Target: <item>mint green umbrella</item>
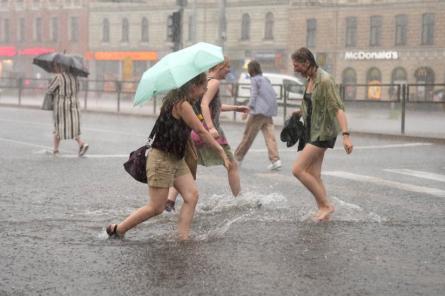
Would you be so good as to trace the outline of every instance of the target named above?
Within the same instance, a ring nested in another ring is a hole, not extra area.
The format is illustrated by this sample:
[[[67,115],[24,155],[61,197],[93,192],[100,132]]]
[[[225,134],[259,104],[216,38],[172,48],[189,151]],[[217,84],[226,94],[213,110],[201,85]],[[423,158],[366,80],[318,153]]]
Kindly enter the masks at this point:
[[[206,71],[210,68],[224,61],[224,58],[221,47],[204,42],[200,42],[191,46],[169,54],[164,57],[148,70],[144,72],[137,88],[134,99],[134,105],[139,105],[149,100],[156,95],[180,87],[199,74]]]

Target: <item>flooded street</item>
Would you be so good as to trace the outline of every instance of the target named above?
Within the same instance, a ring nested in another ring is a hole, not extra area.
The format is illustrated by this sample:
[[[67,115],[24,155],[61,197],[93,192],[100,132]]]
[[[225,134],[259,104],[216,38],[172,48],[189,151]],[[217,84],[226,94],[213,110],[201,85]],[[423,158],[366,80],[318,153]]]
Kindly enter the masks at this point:
[[[310,218],[315,208],[311,196],[291,174],[291,165],[296,156],[295,148],[288,149],[279,143],[283,167],[280,172],[267,171],[267,155],[259,136],[241,167],[242,195],[235,199],[230,196],[225,172],[222,167],[198,168],[200,198],[192,227],[191,241],[183,242],[176,241],[176,223],[181,201],[176,204],[176,213],[165,213],[129,231],[124,240],[109,240],[103,228],[108,224],[120,221],[147,201],[147,187],[131,179],[121,167],[128,153],[143,143],[145,135],[153,123],[153,118],[135,117],[84,113],[83,133],[91,147],[85,158],[77,159],[75,142],[66,141],[62,143],[60,156],[56,158],[47,153],[51,143],[51,123],[49,113],[38,110],[1,108],[0,153],[1,172],[0,211],[1,230],[0,235],[0,295],[323,295],[441,295],[444,288],[445,188],[443,181],[416,178],[383,170],[390,168],[408,168],[445,175],[445,164],[435,156],[444,152],[444,146],[440,144],[403,142],[400,138],[393,141],[355,137],[356,151],[349,157],[339,148],[327,152],[325,183],[336,210],[331,222],[316,224]],[[234,148],[239,141],[244,127],[238,124],[222,123]],[[345,172],[388,180],[380,183],[352,181]],[[424,188],[424,194],[408,189]],[[409,182],[412,187],[402,187]]]

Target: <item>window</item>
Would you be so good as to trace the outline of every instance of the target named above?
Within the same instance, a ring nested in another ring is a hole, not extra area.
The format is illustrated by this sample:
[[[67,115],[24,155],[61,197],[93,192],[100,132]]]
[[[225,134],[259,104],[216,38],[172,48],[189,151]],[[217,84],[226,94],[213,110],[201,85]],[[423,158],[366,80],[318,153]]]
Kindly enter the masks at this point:
[[[422,35],[421,37],[422,45],[433,45],[434,43],[434,28],[435,22],[434,15],[432,14],[424,14],[422,18]]]
[[[433,93],[434,87],[435,78],[435,74],[433,70],[431,68],[427,67],[420,67],[415,71],[414,75],[416,79],[416,84],[420,84],[416,86],[416,90],[415,99],[419,101],[425,101],[432,100]],[[410,101],[411,99],[411,95],[409,99]]]
[[[102,42],[109,42],[110,40],[110,24],[108,19],[106,18],[105,18],[102,23]]]
[[[382,98],[382,91],[381,82],[382,84],[381,77],[381,71],[377,68],[373,67],[368,70],[367,75],[367,82],[368,86],[367,91],[367,97],[368,99],[379,100]]]
[[[347,17],[346,20],[346,27],[345,46],[348,47],[354,47],[356,46],[357,32],[357,21],[356,17]]]
[[[17,38],[18,42],[24,42],[25,40],[25,21],[25,17],[24,19],[23,17],[19,19],[18,26],[18,34]]]
[[[4,19],[3,22],[3,41],[6,42],[10,42],[10,23],[9,19]]]
[[[342,74],[342,83],[344,88],[344,92],[342,93],[344,101],[345,100],[355,100],[356,98],[356,85],[357,81],[356,76],[356,71],[352,68],[349,67],[344,70]]]
[[[397,15],[395,18],[395,27],[396,25],[395,32],[395,45],[406,45],[407,33],[407,16],[405,15]]]
[[[75,42],[79,41],[79,18],[77,17],[71,17],[70,20],[70,41]]]
[[[58,41],[59,29],[59,24],[58,17],[52,17],[51,20],[51,30],[50,35],[51,41],[56,42]]]
[[[141,27],[141,41],[144,42],[148,42],[149,40],[149,28],[148,19],[145,17],[142,18]]]
[[[127,18],[124,18],[122,21],[122,30],[121,41],[124,42],[129,42],[129,22]]]
[[[42,40],[42,19],[41,17],[37,17],[38,18],[35,18],[34,35],[34,41],[39,42],[43,41]]]
[[[307,30],[306,41],[307,47],[312,48],[314,48],[316,45],[316,34],[317,24],[317,20],[312,18],[307,20]]]
[[[393,70],[391,74],[391,84],[394,84],[388,89],[389,95],[391,100],[396,99],[400,99],[400,84],[406,84],[407,82],[407,74],[406,70],[402,67],[398,67],[394,69]]]
[[[379,46],[380,44],[381,39],[382,23],[382,17],[380,16],[371,16],[370,21],[370,38],[369,45],[372,46]]]
[[[270,12],[269,11],[266,15],[265,22],[265,32],[264,39],[267,40],[272,40],[274,39],[273,35],[274,27],[274,17],[272,13]]]
[[[243,14],[242,19],[241,36],[241,40],[249,40],[250,38],[250,16],[247,14]]]

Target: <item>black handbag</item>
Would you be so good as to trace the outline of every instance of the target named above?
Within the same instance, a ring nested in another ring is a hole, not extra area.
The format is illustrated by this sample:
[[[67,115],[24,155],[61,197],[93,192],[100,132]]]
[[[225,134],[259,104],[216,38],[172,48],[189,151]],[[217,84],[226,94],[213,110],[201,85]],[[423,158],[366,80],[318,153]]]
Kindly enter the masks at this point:
[[[155,136],[158,122],[157,120],[152,130],[146,144],[141,147],[130,153],[129,158],[123,165],[125,170],[136,180],[142,183],[147,183],[146,166],[146,162],[148,157],[148,153]]]
[[[43,110],[53,110],[54,104],[54,95],[52,94],[46,93],[44,97],[44,99],[41,108]]]

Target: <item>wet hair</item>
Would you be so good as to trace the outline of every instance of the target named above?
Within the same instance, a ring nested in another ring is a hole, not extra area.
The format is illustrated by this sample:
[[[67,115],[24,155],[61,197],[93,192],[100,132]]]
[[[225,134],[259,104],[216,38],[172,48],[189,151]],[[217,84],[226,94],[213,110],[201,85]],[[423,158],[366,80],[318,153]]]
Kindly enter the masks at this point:
[[[305,47],[301,47],[301,48],[294,52],[291,56],[292,60],[300,63],[304,63],[308,61],[311,67],[317,67],[318,69],[318,65],[313,54],[309,49]]]
[[[216,71],[224,67],[229,65],[230,62],[228,57],[226,56],[224,56],[224,61],[210,68],[209,71]]]
[[[187,101],[192,105],[195,98],[190,97],[189,92],[192,85],[199,86],[205,84],[207,81],[207,77],[206,73],[201,73],[190,80],[180,87],[170,91],[164,96],[163,100],[163,104],[161,108],[161,112],[162,111],[168,110],[171,106],[180,102]]]
[[[262,71],[260,63],[255,60],[253,60],[249,62],[247,68],[248,68],[248,72],[251,77],[258,75],[262,75],[263,72]]]

